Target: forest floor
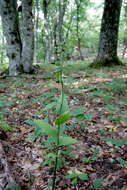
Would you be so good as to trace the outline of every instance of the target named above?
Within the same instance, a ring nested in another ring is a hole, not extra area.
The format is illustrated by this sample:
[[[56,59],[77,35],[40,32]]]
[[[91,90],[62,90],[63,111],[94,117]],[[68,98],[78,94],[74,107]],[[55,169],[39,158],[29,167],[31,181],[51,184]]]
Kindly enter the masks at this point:
[[[78,144],[72,145],[73,151],[70,155],[66,156],[66,163],[57,172],[57,185],[56,190],[94,190],[98,189],[103,190],[127,190],[127,67],[122,67],[118,66],[110,68],[93,69],[87,67],[83,62],[76,63],[64,64],[64,73],[63,77],[64,83],[64,89],[68,102],[70,111],[77,108],[76,118],[70,118],[66,125],[67,129],[66,133],[70,136],[78,140]],[[55,65],[46,66],[42,65],[34,75],[22,75],[18,77],[8,77],[0,79],[0,136],[4,151],[6,155],[10,171],[13,175],[17,184],[19,184],[21,190],[41,190],[46,189],[47,185],[52,179],[52,167],[43,164],[45,156],[45,148],[43,143],[47,137],[38,132],[35,126],[28,124],[27,120],[48,118],[50,123],[52,123],[56,117],[53,109],[47,109],[49,104],[57,100],[60,94],[61,87],[59,83],[56,82],[53,71],[57,68]],[[77,176],[71,179],[67,178],[68,170],[77,173]],[[79,179],[78,174],[79,172],[87,174],[86,180]],[[75,178],[77,181],[75,185],[74,183]]]

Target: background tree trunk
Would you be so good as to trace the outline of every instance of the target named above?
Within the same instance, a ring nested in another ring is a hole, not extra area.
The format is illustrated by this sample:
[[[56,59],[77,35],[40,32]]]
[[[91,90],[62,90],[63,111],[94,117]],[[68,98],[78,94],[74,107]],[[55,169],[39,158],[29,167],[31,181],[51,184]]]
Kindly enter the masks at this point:
[[[77,45],[80,57],[81,60],[84,60],[81,49],[81,40],[79,30],[79,26],[80,22],[79,24],[80,20],[80,11],[81,1],[79,0],[75,0],[77,12],[77,22],[76,26],[77,40]]]
[[[54,25],[54,43],[55,55],[56,61],[60,60],[61,58],[61,56],[64,50],[64,46],[63,48],[64,43],[63,30],[62,30],[64,18],[65,13],[67,5],[68,0],[59,0],[58,11],[58,18],[57,16],[56,21]]]
[[[122,2],[122,0],[105,0],[104,10],[101,24],[100,39],[99,44],[98,55],[93,64],[93,66],[109,66],[115,64],[113,65],[117,64],[116,65],[121,63],[118,58],[117,55],[117,50],[118,34],[119,22],[120,18],[120,14]]]
[[[39,0],[36,0],[34,7],[34,16],[35,14],[34,21],[34,27],[35,25],[34,30],[34,59],[35,63],[39,63],[38,52],[39,48],[38,43],[39,45],[39,38],[38,34],[39,24]]]
[[[49,7],[51,0],[43,0],[43,5],[44,21],[44,36],[43,40],[44,42],[45,58],[45,63],[51,63],[52,61],[52,48],[51,35],[50,24],[48,12]]]
[[[4,51],[5,43],[4,37],[2,31],[0,34],[1,38],[1,42],[0,53],[0,64],[3,64],[4,62],[4,53],[5,49]]]
[[[22,45],[23,43],[22,50],[22,63],[24,71],[24,72],[29,73],[32,71],[33,67],[32,67],[34,51],[34,31],[33,16],[32,12],[33,0],[22,0]]]
[[[19,29],[18,24],[18,13],[16,7],[17,9],[17,0],[12,0],[4,1],[6,0],[1,0],[0,3],[0,13],[2,18],[3,32],[4,35],[6,39],[6,44],[7,56],[8,54],[10,64],[9,65],[9,74],[12,75],[17,75],[21,68],[21,57],[22,45],[20,37]]]

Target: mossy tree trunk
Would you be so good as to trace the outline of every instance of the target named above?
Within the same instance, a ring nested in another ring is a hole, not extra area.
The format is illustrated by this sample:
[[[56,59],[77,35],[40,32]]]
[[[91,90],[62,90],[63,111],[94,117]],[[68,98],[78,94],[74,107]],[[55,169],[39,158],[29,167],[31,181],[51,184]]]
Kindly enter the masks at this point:
[[[96,67],[103,66],[117,65],[121,63],[119,59],[118,60],[117,52],[118,34],[119,24],[121,7],[122,5],[122,0],[105,0],[104,9],[101,25],[100,38],[99,45],[98,54],[92,65],[92,66]]]
[[[14,76],[22,72],[30,73],[32,71],[32,67],[34,50],[34,38],[33,23],[32,18],[33,20],[32,13],[32,4],[33,0],[22,0],[22,12],[21,10],[22,19],[21,21],[22,29],[20,29],[19,21],[19,17],[17,4],[17,0],[1,0],[0,3],[0,14],[2,19],[3,33],[6,39],[6,47],[7,55],[9,59],[9,75]]]
[[[45,58],[45,63],[52,63],[53,56],[52,53],[52,46],[51,31],[50,25],[49,12],[49,8],[51,1],[52,0],[43,0],[43,5],[44,21],[44,30],[43,28],[44,34],[43,38],[44,46],[45,56],[44,60]]]
[[[22,37],[23,35],[22,40],[22,63],[24,72],[29,73],[33,70],[33,66],[32,65],[33,61],[34,49],[34,31],[33,16],[32,12],[33,0],[22,0]]]
[[[68,0],[59,0],[58,3],[58,17],[57,15],[56,20],[54,24],[54,41],[55,57],[56,61],[60,61],[62,59],[60,58],[64,58],[65,54],[64,56],[64,39],[63,26],[64,18],[67,6]]]
[[[9,74],[12,75],[17,75],[18,71],[20,70],[21,62],[21,57],[22,45],[20,36],[19,32],[18,21],[18,13],[16,7],[17,9],[17,0],[1,0],[0,3],[0,12],[2,20],[3,29],[3,33],[6,38],[6,47],[7,53],[9,60],[10,64],[9,65]]]

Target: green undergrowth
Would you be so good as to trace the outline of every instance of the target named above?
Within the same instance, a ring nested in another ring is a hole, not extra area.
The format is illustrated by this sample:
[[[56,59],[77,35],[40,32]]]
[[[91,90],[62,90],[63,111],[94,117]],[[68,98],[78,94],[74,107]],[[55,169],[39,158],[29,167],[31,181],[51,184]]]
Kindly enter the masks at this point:
[[[124,130],[126,131],[127,125],[127,113],[126,109],[127,105],[127,68],[119,66],[111,67],[110,68],[106,67],[98,69],[90,68],[88,62],[82,61],[84,62],[71,62],[63,63],[63,78],[64,98],[61,98],[61,79],[60,75],[61,71],[58,65],[40,65],[40,71],[35,75],[21,75],[21,77],[7,77],[6,79],[2,79],[0,85],[1,94],[0,101],[0,130],[9,131],[13,134],[13,129],[17,130],[16,126],[20,123],[20,127],[22,127],[24,121],[28,127],[34,126],[35,130],[28,135],[27,140],[36,143],[36,141],[43,137],[46,140],[39,143],[43,148],[43,165],[51,169],[51,173],[56,162],[56,158],[58,158],[56,166],[57,171],[60,172],[66,166],[65,181],[69,180],[73,187],[73,189],[80,184],[90,183],[90,189],[103,189],[103,183],[105,183],[105,176],[100,175],[98,174],[96,179],[92,180],[90,178],[90,172],[83,172],[79,166],[79,162],[83,166],[88,166],[93,167],[103,159],[103,149],[104,147],[113,154],[118,153],[112,158],[110,154],[108,159],[111,159],[113,164],[117,164],[121,166],[127,166],[127,161],[120,152],[123,147],[127,145],[127,140],[125,132],[121,135]],[[84,143],[84,138],[86,145],[88,142],[88,151],[81,153],[76,149],[76,154],[74,154],[74,147],[81,142]],[[61,99],[64,107],[64,110],[59,111]],[[69,168],[73,161],[78,163],[75,167]],[[58,141],[58,131],[60,134],[59,143]],[[56,187],[59,182],[56,178]],[[14,127],[10,124],[10,123],[14,123]],[[96,126],[97,124],[97,128],[91,129]],[[59,127],[62,129],[59,131]]]

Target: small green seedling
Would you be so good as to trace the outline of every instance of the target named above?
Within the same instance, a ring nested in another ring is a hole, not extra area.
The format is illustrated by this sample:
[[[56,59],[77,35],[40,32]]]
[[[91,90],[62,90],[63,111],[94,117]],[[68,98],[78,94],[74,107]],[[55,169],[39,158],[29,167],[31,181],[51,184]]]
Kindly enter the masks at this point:
[[[95,180],[94,179],[93,186],[96,190],[97,189],[101,188],[103,185],[104,180],[100,178],[99,178]]]
[[[76,169],[68,171],[68,175],[65,177],[71,179],[71,183],[73,184],[77,184],[79,180],[82,180],[87,181],[88,179],[88,175],[85,173],[83,173]]]
[[[119,165],[126,166],[127,166],[127,161],[125,161],[125,160],[121,158],[117,158],[117,161],[121,164]]]
[[[88,162],[88,164],[91,163],[92,163],[97,160],[98,156],[100,150],[98,149],[96,149],[92,156],[87,158],[82,158],[82,161],[87,164]]]

